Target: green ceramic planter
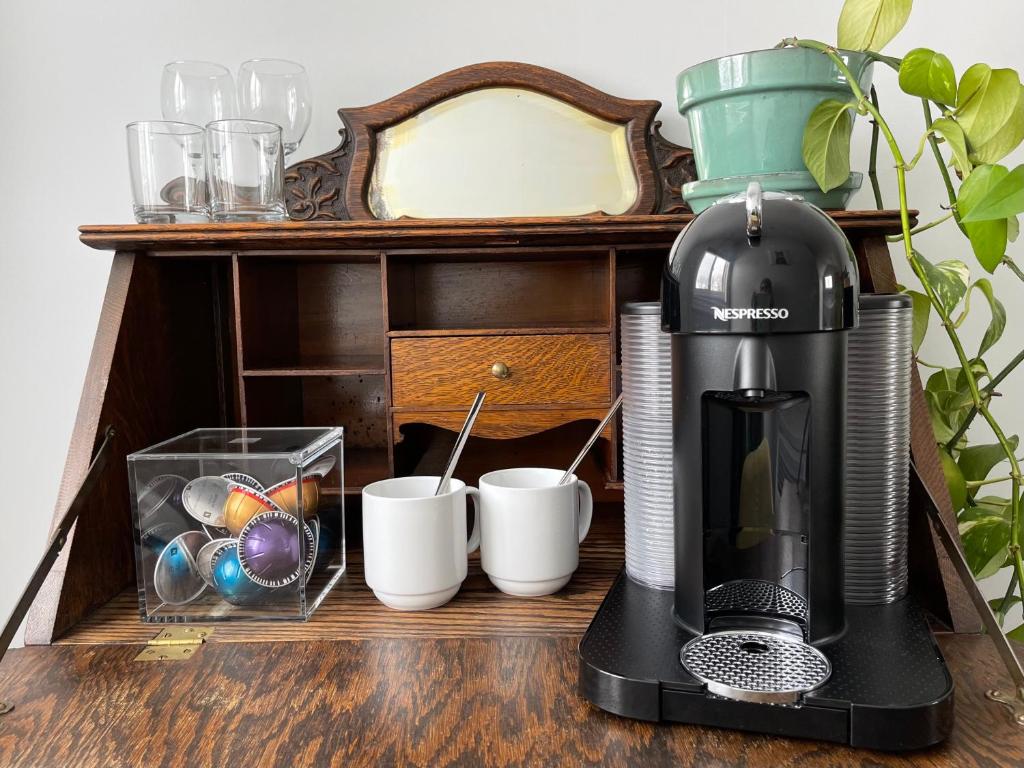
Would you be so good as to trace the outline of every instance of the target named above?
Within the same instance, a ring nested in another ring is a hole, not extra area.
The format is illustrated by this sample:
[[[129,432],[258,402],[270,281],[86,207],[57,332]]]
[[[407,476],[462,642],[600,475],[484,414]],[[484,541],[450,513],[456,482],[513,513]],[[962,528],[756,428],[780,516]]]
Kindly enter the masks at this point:
[[[828,57],[816,51],[799,48],[782,48],[742,53],[704,62],[688,69],[677,75],[678,110],[688,120],[698,177],[703,180],[752,175],[808,171],[802,160],[802,138],[805,125],[814,108],[826,98],[849,99],[851,95],[845,78]],[[871,60],[862,53],[840,50],[841,56],[866,93],[871,83]]]
[[[763,190],[796,194],[808,202],[825,210],[844,210],[853,193],[861,187],[863,177],[862,173],[851,173],[846,182],[826,193],[822,192],[808,171],[766,174],[759,174],[692,182],[682,185],[682,195],[694,213],[699,213],[722,198],[745,192],[750,181],[757,180],[761,185]]]

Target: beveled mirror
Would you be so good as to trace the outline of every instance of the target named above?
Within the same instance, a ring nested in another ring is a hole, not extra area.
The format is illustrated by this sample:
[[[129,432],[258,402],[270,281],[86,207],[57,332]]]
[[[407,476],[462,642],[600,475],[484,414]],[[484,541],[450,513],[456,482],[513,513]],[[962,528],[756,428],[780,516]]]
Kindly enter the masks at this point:
[[[290,166],[285,176],[288,210],[293,219],[463,219],[675,213],[688,210],[680,196],[681,184],[695,178],[691,151],[663,139],[653,119],[660,102],[616,98],[557,72],[526,64],[494,62],[465,67],[434,78],[373,106],[338,111],[345,125],[342,144],[333,151]]]
[[[379,133],[368,198],[371,211],[377,219],[414,218],[464,218],[604,214],[623,214],[636,202],[638,187],[629,154],[625,126],[593,115],[558,99],[523,88],[478,89],[443,101]]]

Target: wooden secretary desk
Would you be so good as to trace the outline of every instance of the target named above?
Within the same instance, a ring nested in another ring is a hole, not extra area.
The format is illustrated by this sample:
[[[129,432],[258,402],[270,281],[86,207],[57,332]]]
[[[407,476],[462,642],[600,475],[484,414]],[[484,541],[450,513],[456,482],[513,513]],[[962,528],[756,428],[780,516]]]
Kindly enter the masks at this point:
[[[82,226],[81,241],[116,253],[58,501],[61,513],[80,484],[103,425],[117,428],[112,458],[29,618],[26,649],[13,652],[0,668],[0,698],[15,699],[16,710],[0,718],[0,762],[75,762],[136,765],[169,762],[182,749],[201,764],[243,759],[264,763],[547,764],[556,759],[626,764],[700,754],[735,762],[756,756],[813,765],[860,760],[852,750],[677,727],[656,728],[599,714],[574,694],[574,647],[623,561],[618,431],[613,423],[582,472],[603,499],[576,576],[562,593],[533,600],[505,597],[489,587],[476,561],[457,599],[438,610],[404,615],[379,606],[362,583],[357,514],[360,488],[379,478],[438,469],[477,389],[489,395],[457,474],[470,482],[497,465],[564,466],[618,392],[618,309],[626,301],[657,300],[666,250],[691,216],[679,188],[695,176],[691,151],[663,139],[654,120],[659,103],[614,98],[558,73],[523,64],[488,63],[449,72],[372,107],[340,111],[345,137],[337,148],[286,170],[287,223]],[[125,455],[198,426],[343,425],[346,429],[345,459],[351,550],[349,572],[308,623],[223,623],[186,665],[133,664],[135,654],[160,628],[138,621]],[[958,692],[963,722],[948,749],[960,759],[974,754],[974,732],[1014,733],[976,689],[999,677],[991,650],[974,636],[952,636],[943,644],[967,693]],[[560,216],[536,216],[518,189],[535,169],[557,168],[564,159],[524,141],[505,121],[510,109],[537,116],[553,137],[575,130],[571,162],[598,169],[584,186],[552,169],[537,194],[560,196]],[[855,246],[865,291],[896,289],[884,236],[900,229],[896,211],[846,211],[832,214]],[[918,579],[939,619],[962,631],[977,622],[949,566],[922,529],[916,539]],[[919,385],[915,382],[913,450],[924,480],[951,515]],[[474,128],[454,142],[444,140],[460,123]],[[501,720],[508,726],[485,737],[482,724]],[[481,137],[477,120],[504,135]]]

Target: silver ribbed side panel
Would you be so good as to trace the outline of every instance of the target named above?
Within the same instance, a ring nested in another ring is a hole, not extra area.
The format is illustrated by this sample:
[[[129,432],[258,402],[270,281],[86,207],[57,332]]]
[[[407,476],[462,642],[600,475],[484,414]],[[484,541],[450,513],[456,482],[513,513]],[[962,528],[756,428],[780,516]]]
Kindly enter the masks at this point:
[[[623,466],[625,513],[625,562],[628,575],[635,580],[651,586],[671,589],[674,585],[672,418],[672,373],[670,335],[661,331],[660,302],[638,302],[624,305],[620,319],[623,407]]]
[[[848,371],[846,489],[846,517],[844,523],[845,597],[849,603],[872,604],[892,602],[906,595],[908,579],[907,545],[908,529],[910,410],[910,380],[912,360],[912,303],[908,296],[892,294],[862,294],[860,298],[860,325],[849,334]]]

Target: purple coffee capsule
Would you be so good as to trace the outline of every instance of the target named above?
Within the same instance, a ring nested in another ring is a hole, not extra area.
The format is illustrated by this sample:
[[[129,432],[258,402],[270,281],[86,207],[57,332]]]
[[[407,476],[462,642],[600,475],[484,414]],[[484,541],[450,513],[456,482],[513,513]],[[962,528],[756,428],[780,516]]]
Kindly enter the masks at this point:
[[[298,530],[299,520],[288,513],[278,510],[272,510],[255,516],[243,527],[238,540],[238,554],[242,569],[253,582],[263,587],[280,587],[291,583],[299,577],[300,567]],[[308,526],[304,525],[307,568],[315,555],[315,543],[312,532]]]

